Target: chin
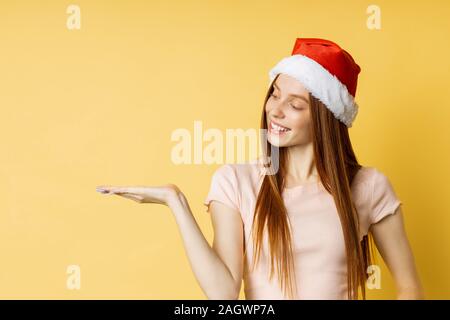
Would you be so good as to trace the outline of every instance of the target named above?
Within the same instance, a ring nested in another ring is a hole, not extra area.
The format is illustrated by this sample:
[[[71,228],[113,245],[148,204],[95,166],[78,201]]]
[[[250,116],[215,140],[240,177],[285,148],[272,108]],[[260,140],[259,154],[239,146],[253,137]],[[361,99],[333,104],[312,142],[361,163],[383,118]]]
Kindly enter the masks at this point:
[[[272,137],[268,137],[268,142],[272,145],[278,147],[283,147],[288,146],[288,143],[283,141],[282,137],[281,139],[277,139]]]

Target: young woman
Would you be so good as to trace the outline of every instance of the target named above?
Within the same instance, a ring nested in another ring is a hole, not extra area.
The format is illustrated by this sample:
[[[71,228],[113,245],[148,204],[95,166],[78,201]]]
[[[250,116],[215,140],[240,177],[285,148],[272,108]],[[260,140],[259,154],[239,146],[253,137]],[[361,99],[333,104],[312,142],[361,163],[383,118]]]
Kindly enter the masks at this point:
[[[204,202],[211,214],[214,231],[213,246],[209,245],[194,219],[187,200],[177,186],[172,184],[149,187],[99,187],[97,191],[117,195],[143,203],[157,203],[169,206],[176,219],[192,269],[202,289],[209,299],[238,299],[243,279],[246,299],[366,299],[366,280],[380,281],[379,267],[373,264],[373,248],[375,243],[394,278],[399,299],[422,299],[423,291],[416,269],[413,255],[405,232],[401,204],[388,178],[374,167],[366,167],[359,164],[353,151],[348,132],[358,111],[358,106],[354,100],[360,68],[349,54],[332,41],[316,38],[297,38],[291,55],[281,60],[269,73],[271,81],[264,103],[260,127],[268,133],[262,158],[242,164],[225,164],[217,169],[212,178],[210,190]]]

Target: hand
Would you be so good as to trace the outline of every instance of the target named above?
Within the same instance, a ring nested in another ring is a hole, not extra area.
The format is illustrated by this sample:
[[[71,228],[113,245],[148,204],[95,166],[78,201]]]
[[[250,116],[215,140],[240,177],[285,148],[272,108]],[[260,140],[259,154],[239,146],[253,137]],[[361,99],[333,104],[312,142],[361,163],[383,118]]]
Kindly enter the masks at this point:
[[[182,192],[180,190],[176,185],[172,184],[168,184],[160,186],[133,186],[129,187],[109,186],[97,186],[96,191],[106,194],[113,194],[121,196],[132,200],[141,203],[155,203],[162,204],[170,206],[175,201],[180,201],[180,198],[183,198]]]

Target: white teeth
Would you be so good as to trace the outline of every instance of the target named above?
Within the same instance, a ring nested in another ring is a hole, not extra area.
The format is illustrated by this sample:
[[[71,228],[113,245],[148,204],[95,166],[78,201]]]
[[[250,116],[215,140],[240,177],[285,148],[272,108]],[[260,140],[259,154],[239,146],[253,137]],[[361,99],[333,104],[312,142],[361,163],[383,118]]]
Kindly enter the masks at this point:
[[[290,130],[288,129],[277,125],[272,122],[270,122],[271,126],[272,129],[276,131],[281,131],[285,132]]]

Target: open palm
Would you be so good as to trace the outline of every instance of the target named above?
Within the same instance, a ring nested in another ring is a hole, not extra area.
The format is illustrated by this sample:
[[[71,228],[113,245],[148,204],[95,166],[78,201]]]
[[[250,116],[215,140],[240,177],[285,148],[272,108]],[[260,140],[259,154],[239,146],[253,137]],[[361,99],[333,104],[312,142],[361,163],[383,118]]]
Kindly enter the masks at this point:
[[[181,192],[177,186],[173,184],[167,184],[160,186],[99,186],[95,189],[100,193],[113,195],[113,194],[121,196],[132,200],[141,203],[156,203],[160,204],[167,205],[171,199],[181,193]]]

